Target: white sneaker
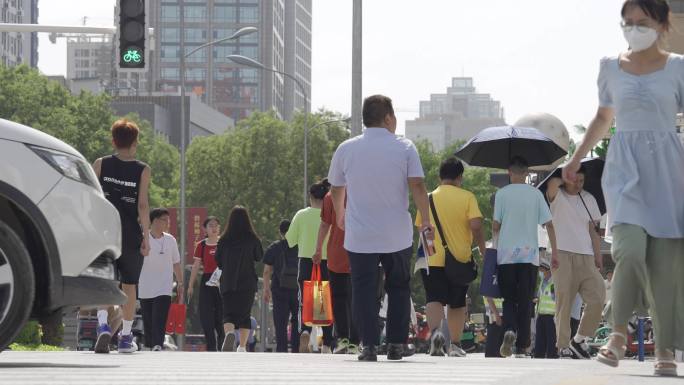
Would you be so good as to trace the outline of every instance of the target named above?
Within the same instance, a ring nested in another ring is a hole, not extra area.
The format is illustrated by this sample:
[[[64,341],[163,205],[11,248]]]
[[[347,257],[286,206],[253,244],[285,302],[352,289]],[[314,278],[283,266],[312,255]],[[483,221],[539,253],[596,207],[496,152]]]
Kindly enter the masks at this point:
[[[159,345],[155,345],[152,349],[152,351],[159,352],[157,351],[161,351],[164,349]]]
[[[235,351],[238,352],[247,352],[246,348],[244,347],[238,346],[237,350]]]
[[[300,338],[299,353],[311,353],[310,346],[309,347],[310,338],[310,334],[308,331],[304,331],[300,334]]]
[[[466,357],[467,353],[463,350],[461,346],[452,342],[450,345],[449,356],[450,357]]]

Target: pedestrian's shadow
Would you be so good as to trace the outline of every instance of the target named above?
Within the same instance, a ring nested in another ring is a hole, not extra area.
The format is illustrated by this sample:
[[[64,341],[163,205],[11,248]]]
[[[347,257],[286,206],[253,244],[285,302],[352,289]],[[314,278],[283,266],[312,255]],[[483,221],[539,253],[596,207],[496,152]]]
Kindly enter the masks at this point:
[[[119,365],[98,365],[76,364],[43,363],[27,362],[0,362],[0,369],[25,368],[60,368],[91,369],[102,369],[119,368]]]

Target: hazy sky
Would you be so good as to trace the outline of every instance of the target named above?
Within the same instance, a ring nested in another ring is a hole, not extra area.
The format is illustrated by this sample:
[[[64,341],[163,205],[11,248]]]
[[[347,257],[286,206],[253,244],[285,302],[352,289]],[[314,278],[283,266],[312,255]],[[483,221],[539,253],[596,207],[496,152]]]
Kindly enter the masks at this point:
[[[488,93],[503,103],[507,123],[513,123],[524,114],[539,111],[554,114],[564,122],[572,134],[572,125],[588,123],[597,107],[596,79],[600,57],[615,55],[626,47],[619,25],[621,0],[469,0],[365,0],[364,5],[364,35],[363,94],[384,93],[394,100],[403,133],[403,121],[418,116],[418,101],[429,99],[430,93],[444,93],[452,76],[472,76],[479,92]],[[345,113],[350,113],[351,93],[351,46],[352,0],[313,0],[313,85],[312,106],[314,110],[323,107]],[[85,15],[89,26],[112,26],[115,0],[40,0],[40,24],[81,24]],[[55,45],[50,43],[46,34],[41,34],[39,67],[45,74],[66,74],[66,45],[62,39]]]

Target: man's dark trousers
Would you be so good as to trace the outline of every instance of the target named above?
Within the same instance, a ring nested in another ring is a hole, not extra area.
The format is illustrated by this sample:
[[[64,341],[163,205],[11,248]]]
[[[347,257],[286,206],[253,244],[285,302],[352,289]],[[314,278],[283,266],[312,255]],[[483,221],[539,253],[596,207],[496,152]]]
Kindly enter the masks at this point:
[[[544,315],[540,314],[537,318],[536,323],[535,345],[534,352],[534,358],[558,358],[556,343],[556,330],[555,326],[554,315]]]
[[[374,294],[377,290],[378,274],[378,263],[382,265],[385,275],[385,287],[388,297],[387,328],[387,343],[405,344],[407,340],[410,317],[410,272],[409,263],[413,248],[409,248],[391,253],[356,253],[348,251],[351,271],[353,317],[359,331],[364,346],[379,345],[379,305]]]
[[[298,352],[299,348],[298,322],[299,308],[298,289],[285,289],[277,287],[272,289],[273,313],[274,325],[276,333],[276,352],[288,352],[288,335],[287,331],[288,323],[291,325],[290,334],[290,339],[292,346],[292,353]]]
[[[518,352],[523,353],[529,345],[531,323],[530,320],[532,308],[532,301],[536,282],[538,274],[538,267],[532,264],[516,263],[514,264],[503,264],[498,266],[498,281],[503,300],[503,315],[504,331],[514,331],[517,337],[515,346]]]

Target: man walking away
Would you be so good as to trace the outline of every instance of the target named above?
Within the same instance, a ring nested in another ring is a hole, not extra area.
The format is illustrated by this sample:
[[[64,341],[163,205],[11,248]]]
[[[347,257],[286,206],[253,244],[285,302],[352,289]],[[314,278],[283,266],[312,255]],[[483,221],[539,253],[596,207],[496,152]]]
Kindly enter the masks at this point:
[[[178,303],[184,303],[183,278],[180,256],[176,239],[170,234],[166,232],[169,227],[169,211],[164,208],[155,208],[150,213],[151,228],[150,233],[150,253],[144,260],[138,288],[142,311],[145,336],[145,344],[153,351],[159,351],[163,350],[167,317],[170,307],[173,288],[173,278],[175,274],[177,285],[177,295]]]
[[[144,163],[135,159],[138,143],[139,129],[135,123],[126,119],[118,119],[111,127],[112,141],[116,154],[95,160],[93,167],[106,198],[116,207],[119,213],[122,227],[122,255],[115,261],[122,289],[127,297],[127,302],[122,306],[124,315],[122,331],[118,341],[118,353],[132,353],[139,350],[132,337],[132,326],[135,314],[137,296],[136,292],[144,257],[149,254],[149,212],[148,193],[151,176],[151,168]],[[103,307],[97,313],[98,321],[97,338],[95,346],[95,353],[108,353],[112,330],[107,323],[108,315],[107,307]]]
[[[454,258],[461,263],[471,262],[473,239],[478,246],[482,256],[486,248],[482,228],[482,217],[475,195],[461,188],[464,170],[463,164],[454,157],[445,160],[440,166],[439,172],[441,185],[431,193],[432,201],[430,223],[440,223],[441,232],[438,230],[435,236],[435,254],[428,258],[429,274],[422,268],[421,273],[427,301],[426,310],[428,324],[432,332],[430,352],[431,356],[440,356],[465,357],[466,353],[461,346],[461,338],[466,318],[466,296],[469,285],[452,281],[445,272],[446,251],[443,246],[441,235],[445,236],[450,258]],[[451,342],[447,349],[445,338],[440,329],[447,304],[447,323]],[[417,213],[416,223],[419,227],[422,222],[421,214]],[[433,207],[439,220],[435,219],[432,211]]]
[[[263,278],[263,293],[265,302],[269,303],[273,299],[273,315],[276,338],[276,352],[288,352],[288,322],[291,326],[290,339],[292,344],[291,352],[299,352],[298,319],[299,310],[298,287],[298,247],[289,248],[288,242],[284,238],[290,227],[290,220],[282,220],[279,226],[281,239],[270,245],[264,255],[263,261],[264,265]]]
[[[558,347],[563,357],[571,357],[579,359],[590,359],[591,355],[586,340],[599,326],[605,299],[605,286],[600,271],[603,265],[600,247],[600,237],[597,228],[601,216],[597,202],[591,194],[583,190],[585,171],[581,166],[574,182],[563,183],[561,178],[553,178],[548,182],[547,197],[550,203],[559,249],[557,259],[552,260],[553,276],[556,292],[556,316],[558,340]],[[571,334],[570,317],[573,304],[578,293],[586,305],[575,335]]]
[[[525,182],[528,174],[528,164],[525,159],[516,156],[512,159],[509,169],[510,184],[497,191],[495,198],[495,203],[493,229],[497,243],[498,282],[504,300],[503,307],[505,335],[499,352],[504,357],[512,356],[514,344],[517,358],[525,357],[524,353],[529,344],[531,308],[537,276],[539,263],[538,226],[545,225],[554,255],[557,253],[555,234],[550,211],[541,192]]]
[[[537,316],[535,324],[536,328],[534,354],[534,358],[558,358],[556,343],[556,333],[554,317],[556,310],[554,286],[548,261],[545,260],[540,263],[540,274],[537,294],[535,300],[537,308]]]
[[[403,357],[405,344],[407,340],[410,314],[410,273],[409,262],[412,252],[413,227],[409,209],[408,193],[410,189],[415,203],[423,218],[421,231],[425,229],[432,235],[433,228],[429,219],[428,197],[424,182],[424,175],[417,150],[411,141],[395,135],[397,121],[390,98],[379,94],[365,98],[363,106],[363,120],[366,128],[363,134],[343,142],[337,149],[333,157],[328,178],[332,186],[332,195],[338,226],[345,231],[344,247],[348,251],[351,269],[353,315],[360,333],[363,350],[358,359],[362,361],[377,361],[377,345],[379,341],[378,315],[379,309],[375,296],[368,294],[376,292],[378,263],[382,265],[385,272],[385,286],[388,296],[388,319],[387,324],[388,360],[399,360]],[[345,194],[347,198],[347,206],[345,210]]]

